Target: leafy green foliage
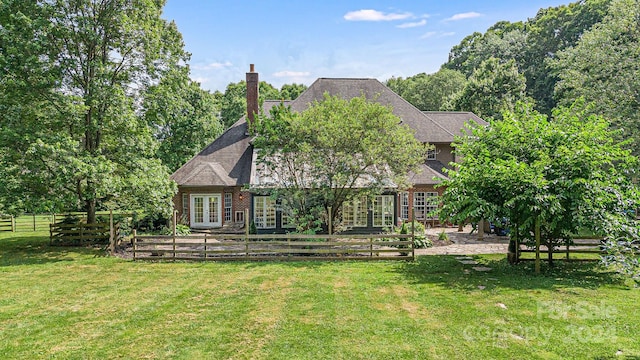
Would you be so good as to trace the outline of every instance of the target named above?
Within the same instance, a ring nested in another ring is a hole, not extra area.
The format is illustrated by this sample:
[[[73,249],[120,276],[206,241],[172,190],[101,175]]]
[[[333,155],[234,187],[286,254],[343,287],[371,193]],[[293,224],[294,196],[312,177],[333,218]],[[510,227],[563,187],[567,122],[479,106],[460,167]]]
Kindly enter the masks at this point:
[[[560,80],[556,86],[556,94],[561,104],[566,104],[578,97],[584,97],[587,102],[594,102],[593,113],[601,115],[611,120],[613,128],[622,130],[619,134],[619,139],[634,139],[633,147],[635,156],[640,155],[640,23],[640,2],[636,0],[617,0],[612,2],[607,15],[603,21],[584,34],[576,46],[559,53],[557,60],[552,64]]]
[[[444,182],[443,206],[439,217],[455,221],[508,218],[511,237],[517,236],[521,242],[533,242],[533,229],[536,219],[540,219],[543,241],[550,247],[567,241],[580,229],[588,229],[596,233],[605,233],[612,236],[620,221],[626,221],[625,210],[636,208],[640,199],[637,188],[630,182],[639,161],[616,140],[603,117],[588,114],[591,110],[578,101],[572,107],[555,109],[553,121],[531,109],[531,105],[522,105],[514,112],[505,112],[503,121],[493,121],[489,127],[477,127],[472,130],[472,135],[459,140],[456,149],[463,159],[449,174],[450,179]]]
[[[464,88],[466,81],[466,77],[461,73],[457,71],[444,68],[437,72],[429,75],[422,73],[406,79],[400,78],[392,78],[386,81],[386,85],[391,89],[417,108],[424,111],[434,111],[442,109],[447,99]]]
[[[517,101],[521,101],[526,99],[525,91],[526,85],[526,80],[518,71],[515,61],[511,60],[503,63],[498,58],[491,58],[482,62],[479,66],[473,73],[469,80],[461,91],[451,97],[450,102],[444,106],[453,110],[464,111],[470,111],[483,118],[500,118],[502,110],[513,110]]]
[[[143,206],[167,212],[170,208],[170,198],[175,189],[168,179],[166,168],[154,158],[156,144],[149,128],[137,113],[142,94],[150,82],[160,80],[165,72],[187,60],[181,37],[174,24],[161,19],[161,12],[164,1],[101,2],[87,1],[25,2],[9,0],[0,3],[0,44],[0,66],[4,75],[0,84],[0,162],[2,177],[8,179],[9,187],[0,189],[0,203],[10,203],[17,198],[22,200],[19,206],[26,210],[53,211],[83,209],[88,212],[88,222],[94,222],[97,208],[126,208],[135,202],[135,207]]]
[[[396,185],[402,187],[407,186],[407,174],[425,159],[427,148],[415,139],[411,130],[403,125],[399,125],[400,121],[389,108],[360,96],[349,100],[325,95],[323,101],[314,103],[302,113],[293,113],[290,108],[281,105],[273,108],[270,116],[260,116],[254,130],[256,135],[253,144],[257,152],[261,183],[258,187],[276,189],[294,211],[294,218],[301,218],[308,214],[328,213],[328,209],[332,207],[332,220],[336,219],[344,201],[370,193],[378,193],[381,189]]]
[[[527,95],[534,99],[538,111],[549,115],[556,104],[553,94],[553,90],[558,78],[549,65],[549,61],[554,59],[559,51],[570,48],[579,42],[583,33],[602,20],[611,0],[586,0],[539,10],[536,16],[524,22],[511,23],[506,21],[499,21],[484,33],[476,32],[464,38],[460,43],[451,49],[448,60],[442,67],[459,71],[469,78],[483,63],[491,58],[497,58],[503,63],[513,60],[519,72],[525,76]]]
[[[222,133],[224,127],[216,117],[218,111],[214,96],[207,91],[201,89],[199,84],[189,79],[188,68],[178,68],[166,74],[158,84],[149,88],[145,95],[143,106],[145,120],[154,131],[154,136],[159,143],[156,155],[171,172],[176,170]]]
[[[220,118],[223,123],[225,128],[228,128],[246,114],[246,81],[239,81],[241,82],[228,84],[224,93],[216,91],[214,95],[217,101],[218,106],[220,109]],[[284,84],[280,91],[268,83],[261,81],[259,84],[259,101],[263,102],[266,100],[292,100],[298,97],[307,87],[302,84]]]

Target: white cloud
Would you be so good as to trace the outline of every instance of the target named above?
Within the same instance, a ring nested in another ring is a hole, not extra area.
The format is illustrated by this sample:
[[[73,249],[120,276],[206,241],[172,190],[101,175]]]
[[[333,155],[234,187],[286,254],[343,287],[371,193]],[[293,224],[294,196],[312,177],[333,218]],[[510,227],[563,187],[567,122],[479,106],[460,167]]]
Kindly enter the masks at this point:
[[[440,34],[440,37],[445,37],[452,36],[456,34],[455,32],[444,32]]]
[[[200,84],[205,84],[210,82],[211,80],[210,78],[202,77],[191,77],[192,80]]]
[[[425,39],[430,38],[437,34],[435,31],[432,31],[428,32],[421,36],[420,39]]]
[[[348,21],[388,21],[401,20],[413,17],[412,13],[384,13],[376,10],[368,9],[363,9],[361,10],[353,11],[349,12],[344,15],[344,19]]]
[[[286,71],[280,71],[273,74],[274,77],[280,77],[297,78],[306,77],[310,75],[310,72],[289,71],[284,70]]]
[[[455,21],[473,18],[474,18],[482,16],[484,15],[476,12],[468,12],[464,13],[460,13],[456,14],[451,17],[444,20],[445,21]]]
[[[422,21],[416,22],[415,22],[404,23],[396,26],[399,28],[407,28],[420,27],[426,25],[427,22],[424,18]]]
[[[202,65],[195,65],[194,64],[193,69],[198,70],[212,70],[226,68],[233,66],[232,62],[227,61],[222,63],[220,62],[216,62],[208,64]]]

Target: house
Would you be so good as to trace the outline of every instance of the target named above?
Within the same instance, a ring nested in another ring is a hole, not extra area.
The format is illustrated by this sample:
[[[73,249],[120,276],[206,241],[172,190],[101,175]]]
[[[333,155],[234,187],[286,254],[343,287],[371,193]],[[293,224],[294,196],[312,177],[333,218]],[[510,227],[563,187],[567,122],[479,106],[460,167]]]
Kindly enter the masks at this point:
[[[178,185],[179,190],[173,201],[180,217],[193,228],[214,228],[235,223],[243,223],[246,209],[260,232],[274,232],[283,231],[287,228],[286,220],[273,198],[246,190],[256,182],[256,164],[248,126],[259,111],[258,96],[258,75],[251,64],[250,71],[246,74],[247,92],[247,114],[240,119],[209,145],[170,176]],[[285,102],[293,111],[302,112],[315,100],[321,101],[325,93],[347,99],[364,95],[369,99],[391,107],[394,114],[415,131],[415,136],[420,142],[434,144],[435,149],[429,152],[420,172],[409,175],[412,186],[408,191],[380,194],[374,201],[375,206],[370,206],[367,199],[361,199],[345,204],[342,210],[344,225],[354,229],[375,229],[397,224],[398,219],[410,219],[412,208],[418,220],[427,220],[430,211],[437,207],[442,190],[433,187],[446,177],[443,169],[456,159],[451,143],[469,121],[482,125],[488,124],[471,112],[422,112],[375,79],[319,78],[295,100]],[[281,101],[265,101],[262,108],[265,113]]]

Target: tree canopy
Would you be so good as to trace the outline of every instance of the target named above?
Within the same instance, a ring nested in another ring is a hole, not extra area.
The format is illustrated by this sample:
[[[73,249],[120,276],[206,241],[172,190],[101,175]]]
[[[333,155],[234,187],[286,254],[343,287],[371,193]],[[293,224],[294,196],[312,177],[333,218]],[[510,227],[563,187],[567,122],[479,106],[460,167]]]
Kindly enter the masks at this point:
[[[386,85],[391,89],[420,110],[427,111],[434,111],[441,110],[448,98],[459,92],[464,88],[466,81],[465,75],[457,71],[444,68],[433,74],[429,74],[421,73],[406,79],[400,78],[392,78],[386,81]]]
[[[533,240],[533,229],[536,219],[540,220],[543,238],[549,247],[568,240],[581,229],[589,229],[597,234],[605,234],[617,241],[616,235],[623,227],[617,225],[629,220],[628,211],[637,208],[640,200],[637,187],[631,182],[639,161],[623,144],[615,140],[608,122],[603,118],[592,114],[582,100],[569,107],[556,109],[551,119],[533,110],[530,105],[521,104],[514,112],[505,112],[501,121],[491,121],[490,126],[473,128],[470,136],[458,139],[455,151],[463,158],[448,175],[450,179],[443,182],[446,187],[442,199],[441,217],[459,222],[468,219],[507,219],[512,236],[525,242]],[[627,233],[623,238],[632,239]]]
[[[158,84],[152,86],[146,91],[142,107],[145,120],[152,130],[155,138],[159,143],[155,155],[168,167],[170,172],[175,171],[222,133],[223,125],[217,117],[218,109],[214,95],[200,88],[199,84],[189,78],[187,68],[179,68],[166,74]]]
[[[634,139],[633,149],[635,155],[640,155],[640,20],[640,0],[617,0],[612,2],[607,15],[603,21],[584,34],[576,46],[559,52],[556,60],[552,64],[560,80],[556,86],[556,95],[561,103],[565,104],[578,97],[583,97],[594,104],[593,112],[611,120],[614,128],[621,130],[619,139]]]
[[[448,102],[444,107],[451,110],[466,111],[470,111],[483,118],[499,118],[502,111],[506,109],[511,110],[515,107],[516,102],[526,100],[525,90],[526,86],[524,77],[519,73],[514,60],[503,62],[496,58],[490,58],[481,63],[478,68],[474,71],[469,80],[459,92],[452,95]]]
[[[56,211],[83,208],[88,212],[88,222],[94,222],[97,206],[110,208],[144,206],[160,211],[170,209],[170,199],[174,190],[166,169],[154,156],[156,144],[150,129],[138,114],[142,96],[147,86],[161,79],[166,72],[183,64],[189,58],[183,50],[182,38],[175,25],[160,18],[164,1],[83,0],[79,1],[31,2],[7,0],[0,3],[0,66],[3,75],[0,84],[0,160],[2,176],[10,186],[0,189],[0,196],[5,204],[22,204],[32,211]]]
[[[295,113],[283,105],[275,107],[269,116],[261,116],[255,127],[255,138],[253,144],[258,154],[257,160],[264,174],[264,183],[259,186],[263,189],[275,190],[291,208],[300,230],[314,229],[314,224],[308,222],[310,218],[320,218],[331,206],[333,220],[337,219],[342,203],[367,193],[378,193],[383,189],[407,186],[407,175],[425,160],[427,147],[416,140],[411,129],[404,125],[400,125],[400,119],[387,107],[363,97],[357,97],[347,100],[325,94],[324,99],[313,103],[308,109],[300,113]]]

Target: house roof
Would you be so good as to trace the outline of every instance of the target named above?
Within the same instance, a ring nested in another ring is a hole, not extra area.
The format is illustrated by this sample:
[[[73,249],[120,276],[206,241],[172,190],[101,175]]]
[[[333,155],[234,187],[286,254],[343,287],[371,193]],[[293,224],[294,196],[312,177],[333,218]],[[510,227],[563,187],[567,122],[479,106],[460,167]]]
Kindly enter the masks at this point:
[[[247,123],[245,117],[244,116],[204,149],[170,176],[178,185],[187,186],[232,186],[248,184],[250,179],[252,156],[252,149],[250,145],[251,138],[248,134]]]
[[[412,184],[431,185],[435,185],[448,178],[444,172],[445,165],[439,161],[435,160],[428,160],[423,164],[421,165],[418,173],[413,173],[409,174],[409,180]]]
[[[465,123],[470,120],[482,125],[488,124],[472,113],[446,112],[422,112],[375,79],[319,78],[294,101],[269,100],[262,103],[262,111],[268,114],[272,107],[281,103],[290,106],[293,111],[300,112],[305,110],[315,101],[322,101],[325,93],[347,99],[363,95],[368,99],[391,107],[394,114],[400,118],[402,122],[414,130],[416,139],[422,142],[435,143],[451,143],[456,135],[460,135]],[[256,171],[256,167],[245,115],[219,137],[174,173],[171,177],[178,185],[199,187],[204,186],[241,186],[251,183]],[[442,171],[443,165],[428,161],[422,167],[422,173],[412,174],[410,179],[413,184],[434,184],[447,177]]]
[[[486,126],[490,124],[471,112],[436,111],[422,111],[426,116],[443,128],[447,130],[447,134],[452,136],[444,142],[453,142],[455,136],[463,135],[466,131],[465,125],[468,123],[475,124],[482,126]]]
[[[349,99],[363,95],[368,99],[392,108],[392,112],[401,119],[403,124],[407,125],[414,130],[416,139],[422,142],[437,143],[450,141],[448,139],[453,138],[453,134],[391,90],[379,81],[375,79],[341,78],[319,78],[295,100],[290,103],[292,110],[300,112],[306,109],[316,100],[321,101],[325,93],[345,99]]]

